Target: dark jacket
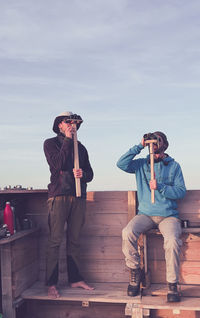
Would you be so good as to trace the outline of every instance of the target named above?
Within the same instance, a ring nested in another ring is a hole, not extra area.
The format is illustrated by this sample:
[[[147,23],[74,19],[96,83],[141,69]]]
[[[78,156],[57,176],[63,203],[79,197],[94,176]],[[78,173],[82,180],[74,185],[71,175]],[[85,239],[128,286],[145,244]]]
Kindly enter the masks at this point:
[[[74,158],[73,139],[68,138],[61,134],[56,137],[45,140],[44,145],[44,152],[51,172],[50,183],[48,186],[48,196],[53,197],[63,195],[67,195],[76,196],[75,183],[75,179],[73,174],[74,162]],[[86,194],[87,182],[90,182],[93,178],[93,171],[90,164],[87,151],[85,147],[78,141],[79,159],[79,165],[83,172],[83,176],[81,179],[81,197],[86,199]]]

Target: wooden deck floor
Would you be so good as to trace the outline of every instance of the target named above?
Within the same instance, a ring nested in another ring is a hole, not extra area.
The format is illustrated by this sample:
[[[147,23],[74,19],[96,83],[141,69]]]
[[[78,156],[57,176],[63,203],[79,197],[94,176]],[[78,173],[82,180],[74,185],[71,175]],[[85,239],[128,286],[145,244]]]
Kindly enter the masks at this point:
[[[123,283],[95,283],[91,285],[96,289],[89,291],[78,288],[63,287],[59,288],[60,296],[59,298],[55,299],[55,301],[65,301],[86,302],[118,304],[135,304],[138,308],[157,309],[166,309],[191,310],[200,311],[200,286],[190,285],[181,285],[181,291],[182,297],[180,303],[167,303],[166,298],[167,289],[165,285],[161,285],[153,284],[150,289],[144,291],[142,296],[130,297],[126,295],[127,284]],[[36,282],[32,287],[23,292],[22,296],[24,299],[39,300],[48,300],[52,299],[47,296],[47,287],[41,282]]]
[[[90,285],[96,289],[92,290],[85,290],[78,288],[63,287],[59,288],[60,297],[54,300],[59,301],[78,301],[85,302],[83,301],[92,302],[115,303],[129,303],[127,302],[140,303],[141,301],[141,296],[131,297],[127,296],[126,292],[127,288],[127,283],[95,283]],[[40,282],[36,282],[33,286],[22,293],[22,298],[27,299],[31,299],[48,300],[52,299],[47,296],[47,288],[44,284]]]

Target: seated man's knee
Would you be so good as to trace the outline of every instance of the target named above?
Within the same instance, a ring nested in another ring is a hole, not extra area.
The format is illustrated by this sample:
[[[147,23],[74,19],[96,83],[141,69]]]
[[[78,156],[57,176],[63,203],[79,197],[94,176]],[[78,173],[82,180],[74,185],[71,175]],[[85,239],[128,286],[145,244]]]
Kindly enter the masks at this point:
[[[126,228],[123,228],[122,233],[122,239],[125,240],[130,236],[130,231],[128,226],[124,227]]]
[[[122,237],[123,241],[128,241],[133,242],[137,241],[138,237],[137,233],[134,232],[134,228],[133,230],[130,226],[127,225],[122,231]]]

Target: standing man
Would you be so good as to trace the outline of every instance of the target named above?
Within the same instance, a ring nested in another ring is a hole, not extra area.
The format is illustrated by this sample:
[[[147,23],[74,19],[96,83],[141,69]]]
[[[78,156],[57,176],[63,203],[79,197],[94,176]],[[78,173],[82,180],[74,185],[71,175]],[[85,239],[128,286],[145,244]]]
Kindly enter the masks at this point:
[[[79,161],[80,169],[74,169],[74,158],[73,135],[75,131],[70,118],[77,116],[71,112],[66,111],[57,116],[54,121],[53,130],[58,136],[45,140],[44,145],[44,151],[49,167],[51,175],[48,187],[48,201],[49,227],[50,231],[47,250],[46,271],[46,283],[48,287],[48,296],[55,298],[60,297],[56,286],[58,281],[58,270],[59,248],[63,238],[65,221],[67,224],[67,260],[68,280],[71,287],[79,287],[85,289],[94,289],[87,285],[84,280],[79,271],[80,237],[80,233],[84,223],[86,204],[86,193],[87,183],[93,179],[93,171],[90,164],[88,154],[86,148],[78,141]],[[76,197],[75,178],[80,178],[81,188],[81,197]],[[77,129],[81,126],[79,122]],[[82,120],[80,116],[77,117]]]
[[[184,197],[186,190],[182,173],[180,166],[175,160],[164,152],[168,147],[167,137],[164,133],[157,131],[156,133],[144,135],[141,142],[133,147],[118,160],[117,166],[125,172],[132,173],[136,175],[138,201],[139,202],[138,213],[128,224],[123,230],[122,234],[123,244],[122,250],[125,256],[126,265],[130,270],[130,280],[127,292],[129,296],[135,296],[139,294],[141,277],[140,260],[137,247],[137,241],[141,233],[143,233],[157,226],[164,238],[164,245],[166,264],[166,279],[168,283],[168,288],[167,301],[174,302],[180,301],[180,296],[177,289],[177,285],[179,278],[179,260],[180,248],[182,244],[181,237],[181,224],[178,215],[176,200]],[[151,181],[150,160],[149,154],[146,158],[133,159],[144,149],[145,145],[144,136],[151,139],[155,139],[159,142],[153,145],[154,153],[154,163],[155,179]],[[155,190],[155,203],[151,203],[151,190]]]

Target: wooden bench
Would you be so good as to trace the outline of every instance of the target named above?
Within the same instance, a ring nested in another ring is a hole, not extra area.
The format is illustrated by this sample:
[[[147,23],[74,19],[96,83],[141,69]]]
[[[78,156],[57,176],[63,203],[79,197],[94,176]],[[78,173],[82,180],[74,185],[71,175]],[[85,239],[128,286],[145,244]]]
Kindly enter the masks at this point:
[[[187,229],[183,235],[183,245],[182,249],[180,279],[183,296],[181,303],[175,304],[168,304],[163,296],[165,292],[165,267],[164,252],[162,246],[162,237],[152,232],[147,241],[148,266],[151,273],[151,289],[145,292],[145,296],[130,297],[126,295],[127,284],[129,279],[129,272],[125,265],[124,258],[121,249],[121,230],[136,213],[137,207],[136,191],[89,192],[87,196],[87,208],[86,223],[82,234],[81,247],[81,253],[82,273],[87,281],[95,287],[95,291],[85,291],[81,289],[72,289],[67,286],[65,247],[65,240],[63,240],[60,253],[59,286],[61,297],[56,300],[52,300],[47,297],[47,289],[44,284],[45,270],[45,254],[48,230],[47,223],[47,211],[46,206],[47,192],[35,192],[27,198],[25,207],[26,213],[40,229],[36,228],[20,232],[9,238],[0,240],[1,254],[2,300],[4,318],[17,318],[16,307],[25,301],[27,317],[32,318],[48,317],[71,318],[93,317],[97,318],[112,317],[119,318],[127,316],[138,317],[148,316],[151,310],[158,313],[161,318],[160,310],[170,310],[171,313],[200,311],[200,238],[196,233],[200,224],[200,191],[190,190],[180,203],[181,217],[190,221],[191,228]],[[161,292],[155,298],[156,290]]]

